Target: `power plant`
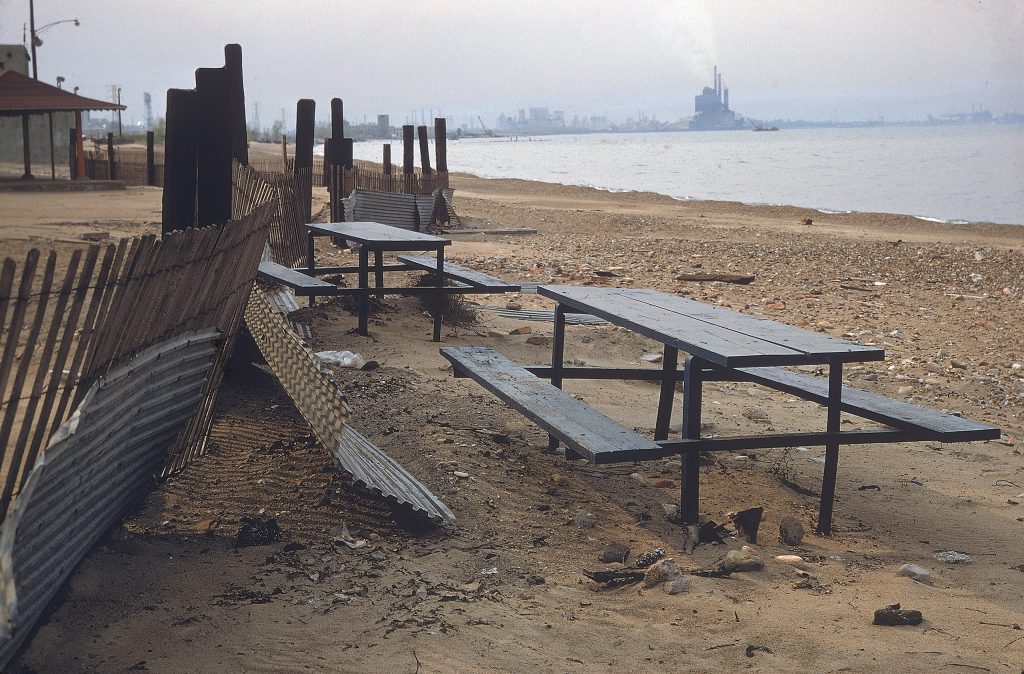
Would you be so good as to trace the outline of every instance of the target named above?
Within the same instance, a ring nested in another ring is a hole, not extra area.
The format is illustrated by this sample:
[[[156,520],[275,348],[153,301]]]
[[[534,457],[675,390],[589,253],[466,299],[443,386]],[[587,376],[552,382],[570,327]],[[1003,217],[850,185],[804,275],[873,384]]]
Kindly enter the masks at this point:
[[[715,65],[713,77],[712,87],[704,87],[701,93],[695,97],[695,115],[689,124],[689,130],[728,130],[744,128],[743,118],[737,119],[735,112],[729,109],[729,89],[722,86],[722,76]]]

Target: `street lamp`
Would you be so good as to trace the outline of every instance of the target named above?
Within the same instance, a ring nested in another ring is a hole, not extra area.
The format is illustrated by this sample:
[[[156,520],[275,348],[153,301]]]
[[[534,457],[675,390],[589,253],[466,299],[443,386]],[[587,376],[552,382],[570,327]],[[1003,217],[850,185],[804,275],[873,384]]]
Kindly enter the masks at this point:
[[[39,37],[40,34],[57,25],[64,23],[73,23],[76,27],[81,24],[78,18],[57,21],[49,23],[37,29],[35,26],[34,15],[34,0],[30,0],[30,24],[31,46],[31,56],[33,71],[33,78],[38,80],[37,60],[36,51],[36,46],[42,46],[43,42]]]

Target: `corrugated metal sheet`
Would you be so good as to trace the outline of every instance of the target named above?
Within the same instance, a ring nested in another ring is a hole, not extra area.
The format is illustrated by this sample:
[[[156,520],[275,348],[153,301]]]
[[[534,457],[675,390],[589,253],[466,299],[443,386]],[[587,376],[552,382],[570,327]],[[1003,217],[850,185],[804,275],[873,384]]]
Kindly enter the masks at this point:
[[[61,426],[39,458],[0,532],[0,667],[8,661],[59,588],[99,538],[120,518],[127,507],[144,493],[164,465],[168,451],[183,428],[195,414],[209,375],[220,332],[212,329],[184,334],[145,350],[94,384],[70,419]]]
[[[353,220],[377,222],[417,232],[420,228],[415,195],[367,191],[368,190],[354,190],[350,196],[354,205],[352,209],[346,208],[346,217],[351,211]]]
[[[284,316],[290,328],[296,332],[306,343],[310,342],[312,338],[311,330],[309,326],[290,319],[290,314],[300,309],[293,291],[290,288],[278,286],[264,290],[268,299],[275,309]]]
[[[339,388],[321,368],[321,362],[290,327],[285,316],[264,293],[257,289],[251,295],[246,311],[246,323],[263,356],[300,412],[326,447],[330,448],[339,464],[370,488],[446,523],[455,519],[453,513],[421,483],[400,465],[347,424],[350,414],[347,400]]]

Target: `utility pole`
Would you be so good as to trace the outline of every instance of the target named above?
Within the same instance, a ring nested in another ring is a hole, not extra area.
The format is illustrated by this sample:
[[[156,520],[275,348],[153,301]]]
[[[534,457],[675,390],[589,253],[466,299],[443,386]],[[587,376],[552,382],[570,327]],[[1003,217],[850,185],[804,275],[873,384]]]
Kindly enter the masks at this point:
[[[122,112],[120,106],[117,111],[118,127],[118,136],[123,138],[122,127]],[[121,87],[118,86],[116,90],[117,100],[118,107],[119,106],[121,105]]]
[[[34,16],[34,0],[30,0],[30,35],[31,55],[33,75],[33,79],[38,80],[36,53],[36,36]]]

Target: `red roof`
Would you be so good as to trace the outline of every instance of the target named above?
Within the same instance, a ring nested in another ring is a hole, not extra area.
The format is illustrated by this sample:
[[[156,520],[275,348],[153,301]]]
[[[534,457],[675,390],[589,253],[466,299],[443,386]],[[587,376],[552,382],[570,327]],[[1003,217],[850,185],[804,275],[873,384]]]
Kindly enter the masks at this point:
[[[89,110],[124,110],[125,106],[77,95],[11,70],[2,70],[0,74],[0,115],[14,113]]]

